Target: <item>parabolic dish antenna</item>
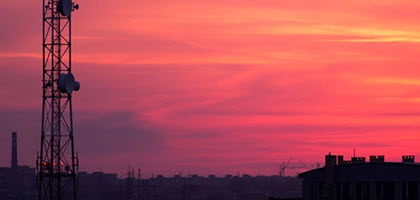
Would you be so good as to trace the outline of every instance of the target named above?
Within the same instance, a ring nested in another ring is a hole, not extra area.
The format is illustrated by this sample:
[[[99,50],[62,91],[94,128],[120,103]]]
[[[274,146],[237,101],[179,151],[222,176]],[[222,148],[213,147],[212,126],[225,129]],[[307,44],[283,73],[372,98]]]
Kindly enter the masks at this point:
[[[58,8],[60,13],[64,16],[68,16],[68,17],[70,16],[73,9],[73,5],[72,0],[60,0],[59,3],[59,4]]]
[[[75,80],[74,76],[70,73],[66,74],[61,74],[58,81],[58,85],[60,92],[70,94],[74,91],[78,91],[80,88],[80,83],[76,81]]]

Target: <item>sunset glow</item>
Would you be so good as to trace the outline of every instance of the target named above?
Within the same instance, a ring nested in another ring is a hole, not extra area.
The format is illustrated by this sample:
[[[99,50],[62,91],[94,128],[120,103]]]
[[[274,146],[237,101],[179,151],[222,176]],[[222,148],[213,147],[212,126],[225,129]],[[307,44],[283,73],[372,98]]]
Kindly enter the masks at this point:
[[[117,1],[79,0],[80,9],[73,14],[73,71],[81,82],[81,90],[73,97],[75,124],[75,144],[80,156],[81,170],[100,170],[124,173],[129,165],[143,170],[146,176],[157,174],[171,175],[179,173],[215,174],[219,175],[240,173],[276,175],[280,163],[292,157],[310,164],[322,163],[324,155],[330,152],[352,156],[354,147],[359,156],[384,155],[386,160],[399,160],[402,154],[420,155],[419,143],[420,105],[420,1],[339,1],[325,0],[303,1],[263,0],[259,1],[219,0],[208,1],[192,0]],[[19,163],[34,166],[39,143],[41,119],[42,31],[41,1],[4,1],[0,9],[0,142],[0,156],[10,158],[10,131],[19,132]],[[0,166],[9,165],[9,159],[1,159]]]

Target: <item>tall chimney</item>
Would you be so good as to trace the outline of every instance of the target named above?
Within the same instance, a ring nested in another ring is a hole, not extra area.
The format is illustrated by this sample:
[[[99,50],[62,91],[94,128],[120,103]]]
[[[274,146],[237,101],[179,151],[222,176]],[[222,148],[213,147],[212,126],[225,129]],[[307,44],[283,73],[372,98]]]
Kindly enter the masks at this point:
[[[13,169],[17,169],[18,164],[17,157],[17,132],[12,132],[12,153],[11,168]]]

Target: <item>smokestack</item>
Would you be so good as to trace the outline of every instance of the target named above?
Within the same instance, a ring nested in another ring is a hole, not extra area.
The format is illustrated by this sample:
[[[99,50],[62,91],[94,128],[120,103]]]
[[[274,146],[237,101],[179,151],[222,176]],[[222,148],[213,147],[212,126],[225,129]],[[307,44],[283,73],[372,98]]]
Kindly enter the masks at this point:
[[[12,153],[11,168],[13,169],[17,169],[18,164],[17,157],[17,132],[12,132]]]

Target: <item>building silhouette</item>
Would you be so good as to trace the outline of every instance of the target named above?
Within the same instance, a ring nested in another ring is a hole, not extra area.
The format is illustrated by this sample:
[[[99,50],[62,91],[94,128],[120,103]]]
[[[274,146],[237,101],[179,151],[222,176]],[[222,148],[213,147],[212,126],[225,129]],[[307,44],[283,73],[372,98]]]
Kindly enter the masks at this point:
[[[302,190],[303,188],[303,200],[323,199],[330,200],[416,200],[420,199],[420,165],[415,163],[415,156],[402,156],[402,162],[385,162],[385,156],[371,156],[368,163],[364,157],[353,157],[350,161],[343,160],[343,156],[330,155],[325,155],[325,166],[320,168],[299,174],[299,177],[303,179]]]
[[[278,175],[270,176],[252,176],[245,174],[241,176],[227,175],[223,177],[219,177],[212,175],[205,177],[194,174],[185,177],[178,175],[167,177],[160,175],[150,178],[142,178],[139,170],[137,178],[134,175],[134,169],[128,171],[127,176],[119,177],[116,174],[97,171],[92,173],[83,172],[79,172],[77,177],[78,195],[78,200],[90,200],[94,199],[109,200],[215,200],[259,200],[298,199],[301,195],[301,181],[295,177],[282,177]],[[18,145],[17,134],[15,131],[12,135],[12,140],[11,163],[10,167],[0,167],[0,200],[30,200],[38,198],[38,191],[36,185],[37,181],[37,173],[35,169],[28,166],[18,166]]]
[[[12,140],[11,163],[11,167],[0,167],[0,200],[7,200],[9,199],[14,200],[37,199],[36,181],[35,174],[35,169],[28,166],[18,166],[17,143],[17,132],[12,132]]]

